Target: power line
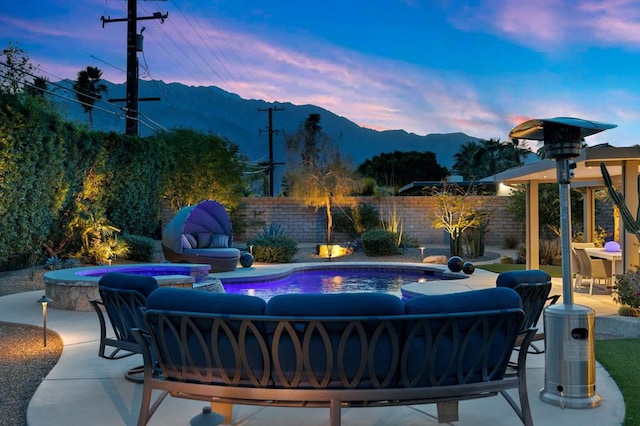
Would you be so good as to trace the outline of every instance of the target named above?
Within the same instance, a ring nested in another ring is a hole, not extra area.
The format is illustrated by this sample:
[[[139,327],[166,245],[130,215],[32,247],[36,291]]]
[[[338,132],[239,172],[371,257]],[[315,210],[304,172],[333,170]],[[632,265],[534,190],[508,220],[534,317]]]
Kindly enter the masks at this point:
[[[126,115],[126,109],[122,107],[118,109],[125,112],[125,117],[119,112],[100,107],[83,102],[78,99],[65,96],[55,91],[45,89],[25,81],[23,84],[34,89],[82,106],[89,106],[94,109],[114,115],[121,119],[125,119]],[[161,130],[167,132],[166,128],[143,114],[142,115],[153,124],[147,124],[144,120],[137,119],[139,123],[152,130],[155,131]],[[69,92],[76,94],[80,93],[71,87],[64,86],[58,83],[47,81],[47,85],[51,85]],[[18,79],[0,71],[0,76],[13,81],[18,81]],[[88,97],[97,102],[103,103],[106,105],[112,105],[99,98],[84,94]],[[28,75],[34,78],[41,78],[41,77],[27,71],[22,70],[23,74]],[[13,70],[17,69],[5,63],[0,61],[0,65],[2,65]],[[40,67],[35,67],[40,71],[58,78],[57,76],[47,72]]]
[[[283,131],[281,130],[273,130],[273,112],[282,111],[284,110],[284,108],[270,107],[266,109],[258,109],[258,111],[263,112],[268,112],[268,126],[267,130],[269,138],[269,160],[268,164],[269,172],[269,194],[272,198],[274,195],[274,170],[276,164],[285,164],[283,163],[275,163],[273,155],[273,134]]]
[[[137,14],[137,0],[128,0],[127,18],[109,18],[101,17],[102,24],[117,22],[127,22],[127,71],[126,94],[126,111],[127,115],[125,129],[125,133],[129,135],[138,135],[138,103],[140,100],[138,94],[138,77],[139,68],[137,54],[138,51],[142,51],[143,36],[142,35],[143,29],[139,35],[137,32],[137,22],[141,20],[159,20],[162,22],[168,18],[168,13],[163,15],[161,12],[155,12],[150,16],[145,16],[139,17]]]

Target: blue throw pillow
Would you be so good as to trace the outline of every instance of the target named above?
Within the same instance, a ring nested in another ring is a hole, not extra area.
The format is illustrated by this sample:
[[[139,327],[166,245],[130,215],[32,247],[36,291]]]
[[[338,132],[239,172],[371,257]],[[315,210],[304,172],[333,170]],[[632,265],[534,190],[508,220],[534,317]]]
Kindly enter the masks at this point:
[[[210,245],[211,248],[227,248],[229,245],[229,235],[221,234],[217,234],[213,233]]]
[[[203,232],[205,233],[197,233],[196,235],[197,243],[197,247],[200,248],[209,248],[211,244],[212,237],[212,233],[208,232]]]

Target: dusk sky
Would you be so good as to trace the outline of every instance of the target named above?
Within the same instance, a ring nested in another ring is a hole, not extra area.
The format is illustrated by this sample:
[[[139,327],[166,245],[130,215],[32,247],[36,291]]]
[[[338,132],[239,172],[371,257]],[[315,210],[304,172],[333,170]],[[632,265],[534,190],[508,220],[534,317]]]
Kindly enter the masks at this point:
[[[618,124],[617,128],[586,139],[589,144],[607,142],[619,147],[640,143],[640,2],[636,0],[469,0],[328,0],[313,2],[294,0],[171,0],[138,2],[138,17],[160,12],[170,14],[162,25],[159,20],[139,21],[138,32],[144,28],[144,54],[139,54],[141,78],[199,86],[216,86],[245,98],[318,105],[364,126],[378,130],[401,129],[418,134],[464,132],[475,137],[507,139],[510,129],[528,119],[570,116]],[[89,65],[101,68],[105,79],[119,84],[126,80],[126,22],[102,24],[99,17],[126,18],[126,0],[20,0],[0,3],[0,46],[16,41],[48,80],[75,79],[78,71]],[[162,124],[162,116],[152,118]]]

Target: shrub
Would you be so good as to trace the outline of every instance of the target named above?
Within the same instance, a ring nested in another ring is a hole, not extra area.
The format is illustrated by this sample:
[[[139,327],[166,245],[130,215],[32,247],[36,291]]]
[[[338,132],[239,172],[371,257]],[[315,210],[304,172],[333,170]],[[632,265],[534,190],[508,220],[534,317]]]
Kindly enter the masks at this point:
[[[640,317],[640,313],[638,309],[628,306],[624,305],[619,308],[617,312],[619,316]]]
[[[259,262],[274,263],[290,263],[298,250],[296,242],[291,238],[287,236],[267,236],[269,237],[257,238],[249,241],[247,245],[252,246],[252,251],[255,261]]]
[[[627,271],[625,274],[617,275],[615,285],[613,286],[614,294],[613,298],[616,303],[636,309],[640,308],[640,270],[633,271]]]
[[[144,262],[150,262],[153,260],[154,248],[155,243],[151,238],[138,235],[127,234],[122,237],[122,239],[126,244],[129,250],[127,256],[129,260]]]
[[[384,256],[397,254],[398,250],[397,241],[397,235],[389,231],[381,229],[372,229],[362,234],[362,241],[365,250],[365,254],[369,256]]]
[[[286,235],[279,225],[271,224],[269,227],[265,226],[262,227],[262,232],[257,233],[256,238],[250,240],[246,243],[251,249],[255,262],[278,263],[290,263],[298,250],[296,241]]]

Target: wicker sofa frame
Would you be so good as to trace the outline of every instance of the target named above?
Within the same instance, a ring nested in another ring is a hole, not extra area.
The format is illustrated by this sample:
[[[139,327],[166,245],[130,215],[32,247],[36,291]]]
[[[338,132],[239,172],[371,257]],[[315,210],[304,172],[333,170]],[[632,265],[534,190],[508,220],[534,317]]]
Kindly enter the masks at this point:
[[[527,350],[512,352],[517,339],[525,348],[535,335],[536,329],[522,330],[524,312],[517,308],[473,312],[376,316],[332,316],[318,317],[216,314],[147,309],[145,313],[146,331],[136,328],[135,333],[142,347],[145,364],[144,386],[138,422],[139,426],[146,424],[167,395],[219,404],[303,407],[329,407],[331,426],[341,425],[341,407],[392,406],[437,403],[439,422],[458,421],[458,401],[502,394],[524,425],[533,425],[527,394],[525,370]],[[514,369],[507,368],[512,354],[518,358]],[[162,374],[154,374],[153,359],[157,359]],[[492,289],[498,297],[513,289]],[[507,393],[509,389],[517,389],[518,402]],[[162,391],[152,404],[151,399],[153,389]]]

